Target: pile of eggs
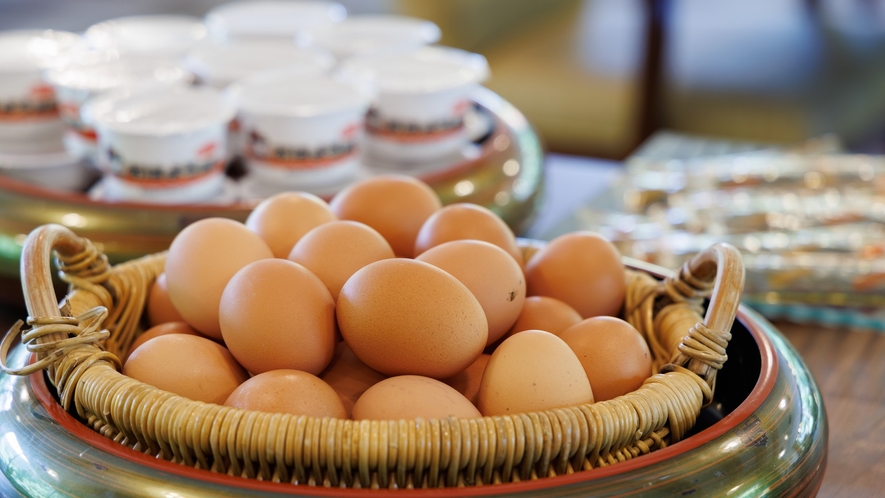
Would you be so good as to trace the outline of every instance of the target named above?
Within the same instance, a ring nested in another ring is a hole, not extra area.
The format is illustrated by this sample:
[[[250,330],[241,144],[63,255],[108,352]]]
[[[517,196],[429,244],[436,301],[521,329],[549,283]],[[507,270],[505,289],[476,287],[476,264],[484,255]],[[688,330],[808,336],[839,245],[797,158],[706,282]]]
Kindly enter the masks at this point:
[[[465,418],[522,413],[608,400],[638,389],[652,373],[651,355],[641,333],[615,316],[622,309],[625,292],[625,271],[616,248],[596,234],[580,232],[559,236],[525,261],[512,232],[500,218],[483,207],[467,204],[442,205],[429,186],[409,176],[384,175],[356,183],[336,195],[329,204],[309,193],[283,193],[263,201],[244,223],[214,217],[191,224],[176,237],[168,252],[165,270],[150,291],[146,314],[153,327],[137,338],[124,362],[124,375],[194,400],[259,411],[323,417],[388,420],[455,416]]]

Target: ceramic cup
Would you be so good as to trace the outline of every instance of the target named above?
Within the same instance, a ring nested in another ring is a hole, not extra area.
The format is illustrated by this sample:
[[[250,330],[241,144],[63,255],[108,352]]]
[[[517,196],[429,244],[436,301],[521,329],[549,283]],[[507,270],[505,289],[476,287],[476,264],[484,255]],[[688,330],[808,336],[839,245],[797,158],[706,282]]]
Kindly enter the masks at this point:
[[[212,39],[219,42],[249,39],[276,39],[290,42],[294,41],[299,45],[309,44],[312,31],[325,25],[340,22],[347,16],[346,9],[338,3],[325,1],[289,1],[272,0],[268,1],[243,1],[224,4],[214,8],[208,12],[204,20]]]
[[[83,109],[84,118],[98,131],[99,164],[105,172],[104,187],[107,199],[160,203],[191,203],[208,201],[222,192],[227,141],[227,127],[235,113],[235,106],[220,92],[210,88],[168,88],[138,91],[119,91],[91,100]]]
[[[82,38],[74,33],[46,30],[17,30],[0,33],[0,154],[42,154],[63,151],[62,138],[63,126],[59,117],[53,88],[43,81],[43,71],[61,64],[68,58],[86,49],[86,45]]]
[[[54,89],[61,117],[65,125],[64,141],[65,147],[71,155],[96,162],[97,135],[93,128],[84,123],[80,111],[82,106],[90,99],[114,90],[127,89],[148,89],[154,87],[185,85],[191,82],[193,76],[174,60],[163,57],[131,54],[120,58],[110,53],[105,57],[98,55],[90,56],[67,66],[48,71],[45,78]]]
[[[392,161],[404,163],[426,161],[455,154],[469,142],[464,122],[469,106],[469,95],[488,75],[488,66],[484,57],[452,48],[426,47],[406,54],[391,53],[350,59],[341,65],[341,75],[351,80],[374,84],[380,93],[366,121],[366,149],[369,154]]]
[[[239,118],[245,139],[243,155],[253,177],[261,183],[296,188],[306,188],[342,181],[354,173],[359,164],[365,114],[370,105],[370,96],[351,84],[338,81],[327,76],[307,76],[295,73],[279,71],[261,74],[246,79],[236,85],[239,104]]]
[[[93,25],[86,30],[85,38],[94,49],[104,51],[111,50],[122,55],[141,54],[178,58],[183,56],[198,43],[207,37],[207,30],[199,18],[180,15],[141,15],[116,18]]]
[[[340,60],[352,57],[394,52],[408,52],[439,41],[441,33],[437,25],[429,21],[412,17],[391,15],[361,15],[347,18],[343,22],[325,26],[315,31],[313,45],[327,50]]]

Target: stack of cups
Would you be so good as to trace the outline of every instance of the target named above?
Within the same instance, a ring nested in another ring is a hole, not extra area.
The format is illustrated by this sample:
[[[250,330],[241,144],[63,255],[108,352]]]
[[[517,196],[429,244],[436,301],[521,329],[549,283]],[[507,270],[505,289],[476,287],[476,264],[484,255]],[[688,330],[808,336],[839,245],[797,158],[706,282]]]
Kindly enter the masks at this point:
[[[76,63],[50,71],[46,75],[47,80],[54,88],[61,116],[66,126],[64,137],[65,146],[70,154],[76,157],[88,159],[95,162],[97,136],[95,130],[84,122],[81,115],[81,108],[88,100],[115,90],[142,90],[186,85],[191,82],[193,76],[178,63],[165,57],[138,55],[129,55],[124,58],[118,58],[113,55],[104,55],[100,53],[91,55]]]
[[[217,7],[208,12],[204,21],[209,31],[211,38],[217,42],[227,42],[249,40],[280,40],[301,45],[309,44],[314,30],[329,24],[340,22],[347,16],[346,9],[338,3],[323,1],[287,1],[272,0],[268,1],[244,1],[225,4]]]
[[[43,81],[43,72],[48,69],[60,65],[68,58],[87,49],[82,38],[73,33],[53,31],[21,30],[0,33],[0,155],[29,155],[57,153],[63,151],[62,136],[63,126],[59,118],[55,96],[51,87]]]
[[[369,114],[366,125],[366,145],[367,153],[386,162],[402,164],[412,164],[456,155],[470,142],[464,120],[469,108],[469,96],[488,76],[488,64],[481,55],[445,47],[426,47],[406,54],[390,53],[354,58],[344,62],[340,69],[342,75],[354,81],[374,85],[379,93],[377,100]]]
[[[175,204],[203,202],[217,198],[223,191],[228,126],[235,113],[235,106],[220,92],[210,88],[168,88],[161,90],[119,91],[91,100],[83,110],[84,118],[98,131],[99,165],[105,172],[103,197],[107,200],[120,200]]]
[[[63,64],[87,50],[87,45],[81,37],[73,33],[45,30],[0,31],[0,174],[52,189],[71,190],[83,188],[94,179],[94,172],[66,153],[62,137],[64,126],[59,117],[58,107],[52,87],[46,84],[42,72]]]
[[[371,95],[355,86],[326,76],[308,76],[294,72],[279,71],[260,74],[245,79],[236,86],[239,103],[239,118],[245,139],[243,154],[255,180],[254,190],[270,193],[275,189],[313,189],[342,183],[352,179],[359,165],[365,115],[369,107]]]

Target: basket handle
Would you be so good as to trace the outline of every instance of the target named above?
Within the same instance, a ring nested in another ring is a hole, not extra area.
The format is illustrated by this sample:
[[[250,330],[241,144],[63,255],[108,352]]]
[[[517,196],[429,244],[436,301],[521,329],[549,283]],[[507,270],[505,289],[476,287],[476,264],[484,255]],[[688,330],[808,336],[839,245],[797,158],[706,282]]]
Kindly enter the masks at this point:
[[[716,374],[728,358],[725,352],[728,342],[731,338],[730,330],[739,306],[744,285],[745,273],[741,255],[734,246],[724,243],[717,243],[700,252],[685,264],[679,274],[678,279],[682,285],[698,291],[702,294],[712,286],[709,303],[703,323],[697,323],[681,341],[676,352],[668,365],[665,365],[662,371],[671,371],[683,366],[703,378],[711,388],[715,388]]]
[[[107,337],[107,331],[101,330],[101,323],[107,315],[106,307],[99,306],[77,317],[63,316],[54,290],[51,272],[52,254],[55,250],[64,281],[95,290],[103,304],[110,306],[111,295],[101,284],[108,279],[110,268],[106,257],[87,239],[79,237],[66,227],[56,224],[47,224],[34,229],[25,240],[20,266],[23,292],[29,316],[27,323],[33,327],[23,337],[23,342],[27,343],[29,351],[37,353],[37,360],[34,364],[15,369],[6,366],[6,356],[12,343],[23,325],[19,322],[6,334],[0,347],[0,370],[9,374],[25,375],[43,368],[49,368],[52,376],[55,362],[72,349],[91,343],[97,343]]]

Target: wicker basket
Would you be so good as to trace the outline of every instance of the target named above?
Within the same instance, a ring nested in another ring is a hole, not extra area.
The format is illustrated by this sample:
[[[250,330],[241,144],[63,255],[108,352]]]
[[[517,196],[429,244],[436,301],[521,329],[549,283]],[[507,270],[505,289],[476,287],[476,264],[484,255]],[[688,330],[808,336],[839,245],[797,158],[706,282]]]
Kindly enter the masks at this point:
[[[711,401],[717,371],[727,359],[725,352],[745,275],[739,254],[732,246],[716,244],[685,264],[678,276],[659,281],[642,272],[629,270],[624,317],[645,335],[659,371],[634,392],[608,401],[540,412],[462,420],[452,417],[440,420],[358,421],[263,413],[192,401],[121,375],[119,359],[141,331],[139,327],[149,288],[164,268],[165,254],[161,253],[111,267],[104,256],[91,242],[58,225],[46,225],[29,234],[22,259],[22,281],[30,317],[22,339],[37,360],[24,368],[7,368],[5,355],[23,325],[19,321],[5,337],[0,352],[0,363],[6,373],[22,375],[45,368],[63,406],[99,433],[135,450],[188,466],[250,478],[313,485],[364,488],[434,488],[529,480],[607,466],[662,448],[684,437],[705,404]],[[69,295],[58,305],[51,282],[50,258],[54,249],[62,278],[72,286]],[[706,297],[709,301],[705,319],[700,318]],[[524,247],[528,257],[537,247]]]

